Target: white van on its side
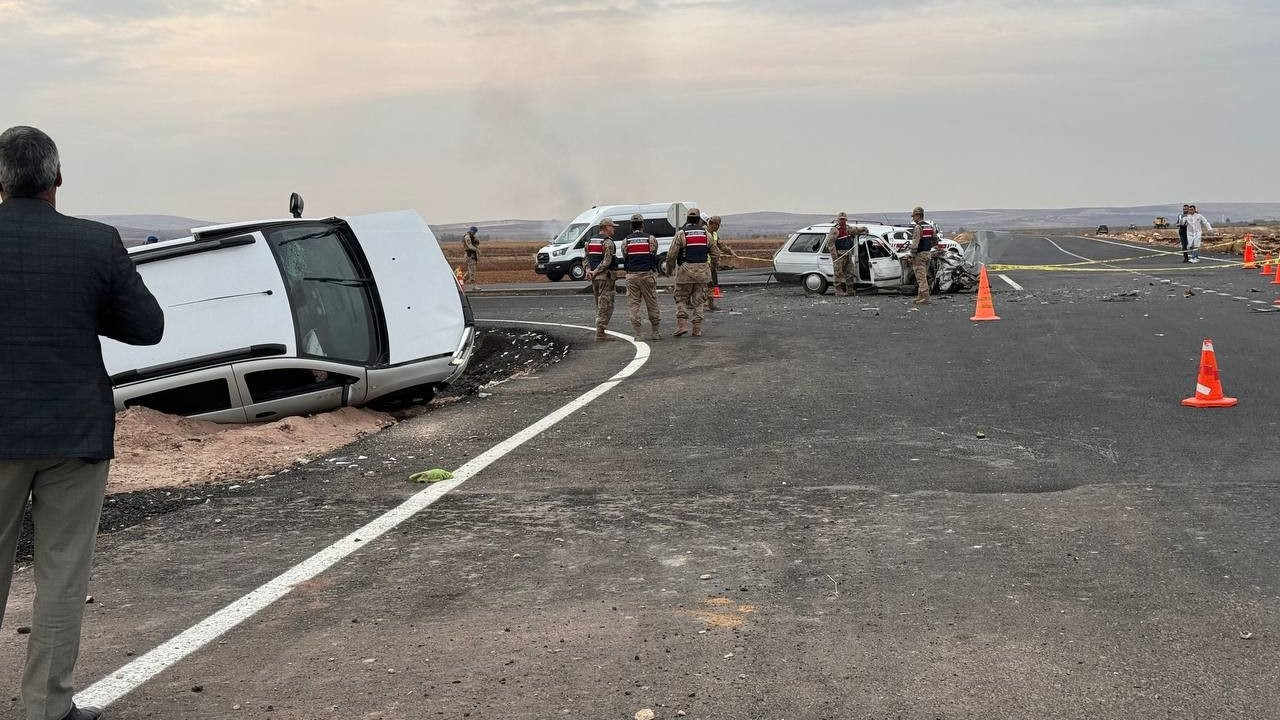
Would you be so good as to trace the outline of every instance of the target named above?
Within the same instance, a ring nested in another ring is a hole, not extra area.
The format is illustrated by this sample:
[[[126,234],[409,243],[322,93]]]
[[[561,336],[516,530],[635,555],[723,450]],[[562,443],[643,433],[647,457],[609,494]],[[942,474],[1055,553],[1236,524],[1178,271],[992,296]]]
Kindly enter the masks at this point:
[[[129,249],[143,279],[165,310],[166,330],[162,343],[145,348],[103,339],[102,350],[118,410],[136,406],[218,422],[259,422],[351,405],[390,408],[424,401],[464,372],[473,350],[476,335],[471,308],[428,226],[415,211],[402,211],[360,216],[260,221],[194,229],[189,237]]]
[[[553,239],[551,244],[536,251],[535,272],[546,276],[553,282],[569,277],[574,280],[585,280],[585,242],[597,233],[601,222],[606,218],[614,221],[617,226],[614,237],[615,247],[615,269],[621,269],[621,240],[631,232],[631,216],[639,212],[644,218],[643,231],[657,238],[659,263],[663,262],[676,232],[683,223],[688,209],[698,206],[691,202],[596,206],[580,214]]]

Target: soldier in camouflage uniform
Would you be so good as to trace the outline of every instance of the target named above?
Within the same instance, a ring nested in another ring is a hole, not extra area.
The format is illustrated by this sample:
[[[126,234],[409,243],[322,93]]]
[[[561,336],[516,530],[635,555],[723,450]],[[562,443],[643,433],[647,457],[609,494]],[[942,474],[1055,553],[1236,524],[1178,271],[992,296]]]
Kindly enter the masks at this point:
[[[675,298],[677,306],[677,328],[673,336],[682,336],[691,331],[693,336],[700,336],[707,285],[711,279],[710,264],[719,261],[719,249],[710,245],[708,235],[702,224],[700,211],[694,207],[688,211],[686,224],[676,233],[666,259],[666,269],[668,273],[679,263],[675,281]]]
[[[631,232],[622,242],[623,267],[626,273],[629,316],[636,339],[642,338],[642,327],[641,304],[645,306],[651,328],[650,340],[659,340],[660,309],[656,295],[657,241],[654,236],[643,231],[644,217],[638,213],[630,217]]]
[[[835,288],[837,295],[856,295],[857,276],[855,263],[857,252],[858,236],[868,233],[865,226],[848,226],[846,212],[839,212],[832,227],[828,232],[825,239],[824,251],[832,256]]]
[[[917,296],[913,303],[918,304],[928,304],[930,292],[928,274],[928,269],[933,253],[937,247],[938,234],[936,227],[924,219],[924,211],[922,207],[915,207],[912,212],[912,229],[911,233],[910,258],[917,285]]]
[[[476,278],[476,271],[478,259],[478,248],[477,227],[471,226],[463,237],[463,242],[466,259],[466,268],[464,278],[464,288],[469,289],[478,289]]]
[[[718,232],[722,224],[721,216],[712,216],[707,222],[707,229],[710,246],[715,249],[719,257],[723,257],[727,255],[736,257],[736,253],[727,245],[720,241]],[[711,278],[707,298],[706,311],[719,311],[714,301],[715,297],[713,290],[719,286],[717,263],[711,263]]]
[[[615,286],[615,278],[613,270],[614,244],[612,239],[616,225],[613,220],[605,218],[600,224],[598,233],[587,242],[585,259],[587,279],[592,283],[592,288],[596,303],[596,340],[604,340],[608,337],[605,330],[612,316],[616,291]]]

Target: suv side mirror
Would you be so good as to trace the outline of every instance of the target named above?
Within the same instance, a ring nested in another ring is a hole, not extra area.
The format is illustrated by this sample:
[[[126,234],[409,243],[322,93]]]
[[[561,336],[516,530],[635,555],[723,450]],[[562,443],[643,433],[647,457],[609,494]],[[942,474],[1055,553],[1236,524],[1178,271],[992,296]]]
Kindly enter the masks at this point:
[[[304,206],[304,202],[300,194],[295,192],[291,194],[289,202],[289,211],[293,218],[301,218]]]

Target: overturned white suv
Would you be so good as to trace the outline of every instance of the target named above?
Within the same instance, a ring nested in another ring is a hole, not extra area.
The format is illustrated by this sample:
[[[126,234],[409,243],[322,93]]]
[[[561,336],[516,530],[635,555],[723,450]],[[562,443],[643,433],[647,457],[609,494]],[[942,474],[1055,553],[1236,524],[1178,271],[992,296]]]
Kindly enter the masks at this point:
[[[118,409],[141,405],[163,412],[227,423],[259,422],[351,405],[387,408],[429,401],[436,391],[464,372],[474,347],[475,331],[472,310],[426,222],[414,211],[321,219],[298,219],[300,204],[294,218],[195,228],[190,237],[135,247],[129,253],[166,314],[166,336],[157,346],[137,347],[103,339],[103,354]]]

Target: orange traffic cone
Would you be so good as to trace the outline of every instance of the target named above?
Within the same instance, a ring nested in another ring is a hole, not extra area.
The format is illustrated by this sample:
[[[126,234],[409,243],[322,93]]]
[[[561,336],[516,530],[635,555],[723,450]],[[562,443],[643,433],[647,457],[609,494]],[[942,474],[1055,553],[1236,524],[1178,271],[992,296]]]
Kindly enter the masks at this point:
[[[1214,350],[1211,339],[1204,339],[1195,396],[1180,401],[1182,405],[1201,408],[1216,407],[1230,407],[1237,404],[1238,398],[1224,397]]]
[[[991,321],[1000,319],[995,313],[989,283],[987,272],[984,264],[980,271],[980,277],[978,293],[976,305],[975,315],[971,317],[971,321]]]
[[[1273,274],[1273,279],[1271,284],[1275,285],[1280,284],[1280,252],[1277,255],[1277,265],[1274,273]]]
[[[721,299],[723,296],[720,286],[717,285],[713,287],[712,299]]]
[[[1256,268],[1254,250],[1251,240],[1246,240],[1244,247],[1244,262],[1242,267],[1245,269],[1252,269]]]
[[[1272,261],[1271,253],[1269,251],[1259,264],[1260,268],[1260,275],[1265,276],[1273,274]]]

